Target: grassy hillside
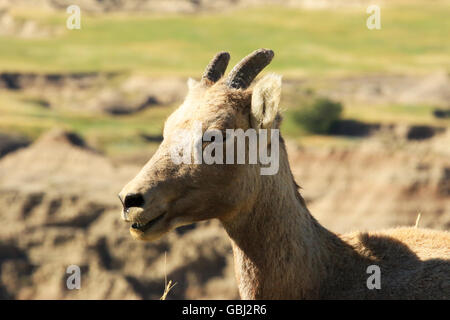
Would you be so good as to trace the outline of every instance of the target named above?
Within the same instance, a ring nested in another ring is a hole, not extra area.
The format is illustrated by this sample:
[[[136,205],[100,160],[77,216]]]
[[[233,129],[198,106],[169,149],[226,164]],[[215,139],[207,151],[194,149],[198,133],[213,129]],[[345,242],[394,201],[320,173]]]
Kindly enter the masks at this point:
[[[392,72],[429,71],[435,69],[450,68],[450,41],[447,34],[450,29],[450,6],[442,2],[428,4],[381,8],[381,30],[371,31],[366,28],[366,20],[368,16],[364,10],[320,10],[316,11],[270,7],[244,10],[234,12],[179,16],[175,15],[164,16],[148,15],[92,15],[82,14],[82,30],[69,30],[65,28],[65,20],[68,15],[42,12],[13,11],[12,15],[18,20],[34,20],[43,28],[58,30],[57,35],[45,38],[21,38],[0,36],[0,70],[73,71],[137,71],[153,74],[194,75],[201,71],[211,55],[220,50],[229,50],[232,54],[232,63],[255,48],[266,47],[274,49],[277,55],[270,68],[286,75],[311,74],[330,74],[354,72]]]
[[[29,20],[36,21],[38,30],[51,30],[48,36],[26,37],[0,35],[0,71],[47,72],[114,71],[143,74],[199,77],[209,59],[219,50],[229,50],[232,54],[230,65],[258,47],[273,48],[277,56],[267,70],[280,72],[285,77],[303,76],[325,78],[344,74],[427,73],[437,70],[450,70],[450,39],[447,34],[450,29],[450,6],[442,1],[430,5],[426,3],[382,8],[381,15],[382,30],[371,31],[366,28],[367,15],[364,10],[305,10],[270,7],[249,9],[223,13],[191,15],[110,14],[102,15],[82,14],[82,30],[66,30],[66,14],[20,10],[16,9],[10,13],[18,25]],[[77,132],[108,153],[115,154],[139,149],[148,144],[138,134],[143,133],[154,135],[160,134],[164,119],[176,106],[151,108],[137,114],[119,117],[88,112],[41,107],[38,102],[27,100],[22,94],[3,91],[0,95],[0,131],[17,132],[35,138],[44,131],[54,126],[60,126]],[[389,122],[430,123],[436,121],[431,117],[432,106],[421,105],[417,106],[389,105],[369,106],[345,106],[344,117],[369,122]],[[305,132],[293,121],[289,110],[285,113],[284,134],[291,137],[305,136]],[[338,140],[342,142],[342,138],[319,138],[320,142],[326,139]],[[285,106],[289,109],[299,106],[289,103]]]
[[[1,93],[0,98],[0,131],[11,133],[17,133],[34,139],[44,132],[54,127],[59,127],[74,131],[85,137],[89,142],[107,153],[112,154],[137,150],[148,144],[139,134],[144,134],[157,136],[161,134],[165,118],[173,111],[173,107],[154,107],[134,115],[123,117],[112,116],[104,114],[61,109],[52,109],[44,108],[34,101],[25,101],[20,93]]]

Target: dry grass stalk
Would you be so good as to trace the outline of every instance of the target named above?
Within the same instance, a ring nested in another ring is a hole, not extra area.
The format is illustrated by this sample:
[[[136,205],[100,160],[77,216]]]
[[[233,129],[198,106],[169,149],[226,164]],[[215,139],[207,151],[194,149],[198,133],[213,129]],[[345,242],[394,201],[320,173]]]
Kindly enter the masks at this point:
[[[165,289],[163,294],[160,299],[161,300],[166,300],[166,298],[170,290],[178,283],[175,282],[172,286],[172,280],[169,280],[169,282],[167,282],[166,262],[166,251],[165,253],[165,263],[164,267],[165,279]]]
[[[418,228],[419,222],[421,217],[421,213],[419,212],[417,217],[416,220],[415,224],[415,228]]]

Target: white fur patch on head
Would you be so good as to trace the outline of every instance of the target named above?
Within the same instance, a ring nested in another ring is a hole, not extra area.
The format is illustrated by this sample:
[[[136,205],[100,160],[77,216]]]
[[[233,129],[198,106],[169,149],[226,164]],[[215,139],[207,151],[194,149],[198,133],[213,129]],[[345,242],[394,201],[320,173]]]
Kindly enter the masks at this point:
[[[274,128],[278,125],[277,116],[280,110],[279,104],[281,95],[281,88],[282,76],[275,74],[268,74],[258,81],[253,90],[251,106],[252,122],[252,127],[254,128],[267,129]]]
[[[191,90],[199,86],[200,83],[192,78],[188,78],[187,83],[189,91],[190,90]]]

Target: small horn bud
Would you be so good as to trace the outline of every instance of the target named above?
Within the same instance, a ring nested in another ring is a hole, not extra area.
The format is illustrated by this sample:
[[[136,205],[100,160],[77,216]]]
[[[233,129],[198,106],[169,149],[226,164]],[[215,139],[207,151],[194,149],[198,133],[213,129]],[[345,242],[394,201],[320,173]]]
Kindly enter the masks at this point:
[[[228,76],[227,81],[227,85],[232,88],[239,89],[245,89],[249,87],[251,83],[260,72],[270,63],[274,56],[274,51],[267,49],[260,49],[255,51],[247,56],[236,65],[232,70]]]
[[[219,52],[211,61],[205,70],[202,79],[203,83],[205,79],[206,79],[214,83],[218,81],[223,75],[224,74],[229,62],[230,56],[231,55],[227,52]]]

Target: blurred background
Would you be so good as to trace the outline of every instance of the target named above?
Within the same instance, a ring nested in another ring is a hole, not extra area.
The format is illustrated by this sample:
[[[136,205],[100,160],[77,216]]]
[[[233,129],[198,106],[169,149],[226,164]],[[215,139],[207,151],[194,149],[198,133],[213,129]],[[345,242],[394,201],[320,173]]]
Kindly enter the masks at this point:
[[[204,68],[216,52],[224,50],[231,52],[230,66],[257,48],[269,48],[275,50],[275,58],[263,73],[274,72],[283,75],[282,101],[284,120],[281,131],[287,142],[292,170],[312,213],[324,225],[336,233],[413,225],[420,213],[419,227],[450,230],[450,0],[409,1],[319,0],[262,1],[252,0],[102,0],[0,0],[0,208],[0,299],[159,299],[163,293],[165,276],[177,283],[167,299],[221,299],[238,298],[229,239],[216,220],[178,229],[155,243],[136,242],[129,237],[128,226],[120,220],[120,204],[116,195],[150,157],[160,143],[164,120],[182,101],[187,90],[187,77],[200,78]],[[366,26],[368,4],[378,4],[381,9],[381,30],[369,30]],[[81,267],[81,290],[68,290],[66,268],[73,264]],[[66,26],[68,6],[74,4],[81,8],[81,29],[70,30]]]

